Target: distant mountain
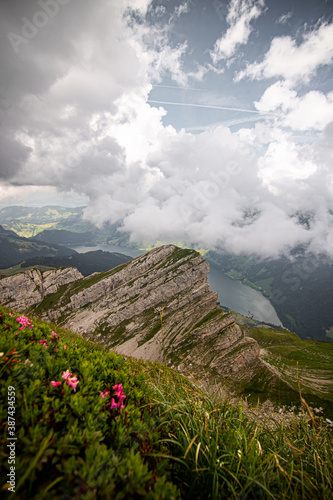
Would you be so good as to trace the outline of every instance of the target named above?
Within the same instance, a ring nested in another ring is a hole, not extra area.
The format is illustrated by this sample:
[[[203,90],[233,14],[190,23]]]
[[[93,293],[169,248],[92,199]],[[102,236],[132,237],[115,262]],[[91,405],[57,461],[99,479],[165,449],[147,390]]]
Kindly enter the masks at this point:
[[[54,257],[63,257],[72,255],[77,253],[75,250],[57,245],[18,236],[16,233],[10,230],[6,230],[0,225],[0,268],[3,269],[16,265],[25,260],[32,258],[41,256]]]
[[[34,207],[12,206],[0,209],[0,223],[5,229],[15,231],[16,234],[23,237],[36,237],[48,242],[58,244],[70,244],[77,243],[82,245],[81,234],[84,234],[85,243],[101,244],[114,243],[120,246],[131,246],[129,243],[129,235],[119,231],[120,224],[107,224],[101,229],[84,219],[84,211],[85,207],[78,207],[72,208],[56,206]],[[51,231],[67,231],[58,234]],[[39,236],[41,232],[43,236]]]
[[[37,234],[33,239],[40,241],[44,241],[51,244],[70,245],[80,245],[92,243],[95,237],[94,232],[90,231],[81,233],[60,229],[54,230],[45,230]]]
[[[33,266],[44,266],[56,268],[74,266],[83,276],[87,276],[93,273],[108,271],[124,263],[129,262],[133,258],[123,254],[107,252],[100,250],[92,251],[80,254],[75,252],[74,255],[58,257],[37,257],[29,259],[22,263],[21,268],[25,268]]]
[[[79,207],[71,208],[56,206],[34,207],[15,206],[5,207],[0,209],[0,223],[4,228],[13,230],[19,235],[23,237],[34,237],[39,233],[46,229],[63,229],[75,232],[95,232],[99,233],[99,229],[87,221],[83,220],[83,215],[84,207]]]

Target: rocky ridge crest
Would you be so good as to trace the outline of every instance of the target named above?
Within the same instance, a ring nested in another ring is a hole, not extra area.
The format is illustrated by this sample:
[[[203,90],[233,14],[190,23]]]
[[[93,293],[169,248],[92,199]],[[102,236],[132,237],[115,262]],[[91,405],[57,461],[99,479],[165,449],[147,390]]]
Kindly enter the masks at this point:
[[[91,275],[85,278],[74,268],[69,268],[41,273],[35,269],[0,281],[0,300],[5,305],[21,311],[34,312],[43,319],[57,323],[90,339],[98,342],[124,355],[128,355],[150,361],[164,362],[196,377],[209,376],[211,380],[229,385],[246,385],[255,377],[264,373],[265,383],[275,383],[278,375],[260,360],[260,350],[256,341],[244,335],[231,314],[221,308],[217,302],[217,294],[211,291],[207,279],[209,265],[197,252],[187,249],[181,249],[173,245],[164,245],[110,271]]]

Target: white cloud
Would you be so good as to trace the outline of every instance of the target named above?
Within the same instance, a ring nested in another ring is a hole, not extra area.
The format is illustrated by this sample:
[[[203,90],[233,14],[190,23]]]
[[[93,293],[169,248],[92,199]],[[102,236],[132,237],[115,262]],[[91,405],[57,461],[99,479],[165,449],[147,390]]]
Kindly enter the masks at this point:
[[[332,64],[333,50],[333,24],[322,23],[317,29],[314,29],[303,36],[303,42],[298,46],[296,40],[288,36],[280,37],[276,37],[272,40],[271,45],[262,62],[258,63],[249,64],[246,69],[237,74],[236,81],[246,77],[253,79],[274,78],[278,78],[282,77],[289,82],[294,85],[301,82],[308,82],[310,78],[320,66]]]
[[[224,35],[216,41],[214,49],[210,54],[214,64],[218,63],[220,60],[227,59],[233,56],[239,45],[246,44],[252,31],[251,22],[256,19],[262,14],[264,7],[264,0],[231,0],[229,6],[228,14],[226,19],[229,27]]]
[[[267,151],[263,157],[259,160],[259,175],[263,180],[264,184],[270,187],[272,191],[279,195],[283,195],[282,188],[286,183],[294,183],[306,179],[317,170],[316,166],[305,154],[301,155],[302,149],[289,140],[286,139],[278,142],[271,142],[268,147]]]
[[[290,88],[286,82],[279,81],[267,88],[259,101],[255,103],[256,109],[262,113],[274,113],[276,121],[282,126],[301,131],[318,130],[323,130],[333,119],[333,91],[325,95],[318,91],[311,91],[300,97],[298,96],[296,91]]]

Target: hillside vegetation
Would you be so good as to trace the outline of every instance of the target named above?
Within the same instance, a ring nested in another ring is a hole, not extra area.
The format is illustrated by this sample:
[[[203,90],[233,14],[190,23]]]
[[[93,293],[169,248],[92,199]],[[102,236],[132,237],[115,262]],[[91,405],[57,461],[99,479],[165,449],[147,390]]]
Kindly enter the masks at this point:
[[[150,363],[120,356],[75,334],[15,313],[0,306],[0,373],[1,421],[5,423],[1,436],[2,490],[16,491],[15,498],[30,499],[130,499],[212,499],[333,498],[333,437],[329,422],[313,413],[304,403],[304,411],[295,413],[287,409],[276,411],[267,407],[251,406],[223,396],[221,391],[214,392],[206,390],[197,382],[193,384],[185,377],[159,363]]]
[[[76,251],[62,246],[37,241],[18,236],[17,234],[12,231],[5,230],[1,225],[0,227],[0,269],[4,269],[8,267],[16,265],[27,259],[35,257],[55,257],[67,257],[77,253]]]

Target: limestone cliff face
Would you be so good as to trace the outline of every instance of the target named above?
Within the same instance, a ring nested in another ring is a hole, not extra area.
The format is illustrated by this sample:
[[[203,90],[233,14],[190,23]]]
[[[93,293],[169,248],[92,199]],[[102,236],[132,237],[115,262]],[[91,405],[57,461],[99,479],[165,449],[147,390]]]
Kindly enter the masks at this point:
[[[76,268],[63,268],[65,269],[52,270],[42,273],[38,270],[29,270],[1,280],[0,283],[0,302],[7,306],[21,311],[29,309],[31,306],[39,304],[47,295],[54,293],[62,286],[84,277]]]
[[[42,274],[38,271],[30,271],[0,281],[0,300],[18,310],[32,310],[43,319],[52,321],[100,343],[122,354],[153,361],[162,361],[200,377],[208,374],[218,381],[226,380],[230,383],[242,381],[248,382],[262,365],[259,355],[259,346],[255,340],[244,336],[232,315],[222,310],[217,302],[217,294],[211,291],[207,279],[209,265],[196,251],[180,249],[172,245],[164,245],[108,272],[94,274],[85,278],[73,268],[47,272]]]

